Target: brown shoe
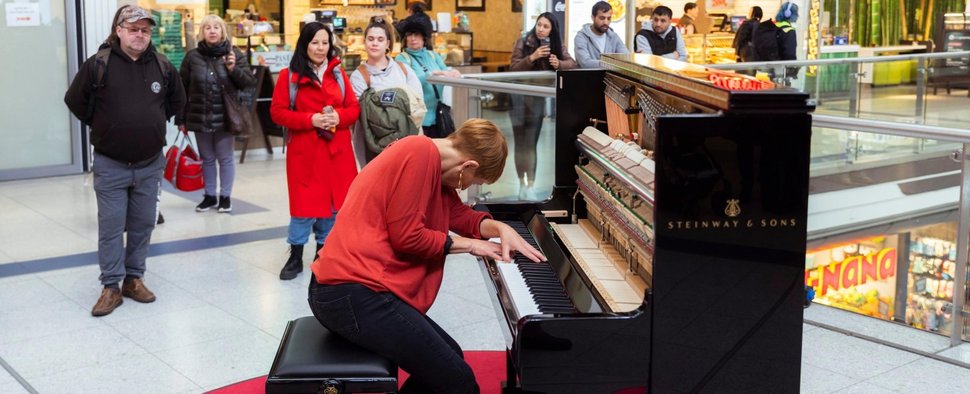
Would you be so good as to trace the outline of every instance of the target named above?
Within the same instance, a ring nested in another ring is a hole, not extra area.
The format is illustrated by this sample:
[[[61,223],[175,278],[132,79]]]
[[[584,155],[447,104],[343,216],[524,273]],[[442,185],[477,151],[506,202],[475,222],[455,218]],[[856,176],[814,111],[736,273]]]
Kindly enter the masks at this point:
[[[104,288],[97,302],[91,311],[92,315],[98,317],[110,314],[119,306],[124,302],[119,291],[113,290],[108,288]]]
[[[150,303],[155,301],[156,299],[155,295],[145,286],[141,278],[134,278],[130,280],[125,280],[121,291],[121,295],[142,303]]]

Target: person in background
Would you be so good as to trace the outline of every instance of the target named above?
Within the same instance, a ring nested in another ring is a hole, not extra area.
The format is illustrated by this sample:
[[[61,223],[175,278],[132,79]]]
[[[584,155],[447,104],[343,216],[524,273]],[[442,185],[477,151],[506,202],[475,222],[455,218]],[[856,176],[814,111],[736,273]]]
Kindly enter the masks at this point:
[[[696,30],[694,22],[697,17],[699,10],[696,3],[692,2],[689,2],[684,5],[684,15],[679,20],[676,27],[681,30],[684,35],[694,34]]]
[[[309,306],[317,320],[330,331],[368,350],[388,358],[410,374],[398,393],[475,393],[479,391],[473,371],[463,359],[462,348],[427,313],[440,290],[447,255],[461,253],[508,262],[516,252],[537,263],[545,260],[544,256],[529,244],[508,225],[492,219],[488,213],[473,210],[462,202],[457,191],[471,186],[495,182],[502,174],[508,151],[502,131],[490,121],[472,118],[446,138],[432,139],[425,136],[408,136],[393,143],[363,169],[351,186],[346,205],[327,243],[310,268],[313,272],[308,291]],[[491,242],[488,238],[499,238],[500,242]]]
[[[571,57],[562,41],[562,34],[552,13],[546,12],[539,15],[533,28],[515,42],[510,61],[510,71],[553,71],[573,69],[577,67],[576,61]],[[515,94],[512,98],[512,110],[510,115],[514,138],[516,173],[520,182],[519,199],[537,199],[534,192],[536,172],[536,149],[542,126],[545,109],[546,97]]]
[[[320,22],[311,22],[302,27],[289,68],[281,70],[272,98],[270,112],[272,120],[277,124],[288,129],[287,140],[286,169],[290,215],[287,242],[290,246],[290,255],[280,273],[280,280],[294,279],[303,269],[303,249],[311,231],[315,234],[317,252],[321,249],[333,225],[336,214],[344,204],[348,189],[357,172],[351,145],[350,126],[357,120],[360,110],[348,78],[339,68],[341,60],[332,44],[333,33]],[[297,84],[296,102],[290,103],[289,83]],[[343,78],[343,83],[338,83],[337,77]]]
[[[365,30],[365,47],[367,58],[352,74],[350,78],[353,90],[358,100],[369,87],[377,91],[392,88],[402,88],[410,96],[416,96],[421,95],[421,83],[416,74],[406,63],[394,61],[389,55],[394,38],[393,28],[381,16],[371,18]],[[357,128],[354,142],[357,147],[357,155],[362,166],[374,158],[378,154],[364,148],[364,130]]]
[[[796,55],[797,39],[795,29],[793,25],[797,20],[799,16],[799,9],[797,5],[792,2],[784,2],[775,17],[775,24],[781,31],[778,44],[780,60],[796,60]]]
[[[592,6],[592,23],[584,25],[576,35],[574,40],[576,53],[576,59],[580,68],[596,68],[600,67],[599,60],[602,54],[625,54],[629,52],[619,36],[609,28],[613,12],[609,3],[605,1],[599,1]]]
[[[115,14],[113,33],[98,52],[83,63],[65,95],[65,102],[71,112],[81,121],[91,127],[91,141],[94,148],[93,181],[98,207],[98,258],[101,271],[100,279],[103,289],[91,312],[93,316],[103,316],[111,313],[123,303],[123,296],[145,304],[155,301],[156,297],[145,285],[143,280],[151,235],[158,219],[158,191],[165,163],[162,148],[165,144],[165,123],[184,107],[185,95],[178,73],[170,62],[155,50],[150,38],[155,22],[147,10],[136,6],[123,6]]]
[[[432,26],[431,17],[426,12],[428,7],[424,1],[420,0],[407,1],[407,8],[408,16],[398,21],[394,25],[395,29],[399,37],[404,37],[405,33],[403,30],[404,25],[411,22],[417,21],[428,26]]]
[[[665,6],[658,6],[653,10],[650,21],[644,22],[641,30],[636,34],[634,48],[635,52],[652,54],[682,61],[687,61],[687,53],[685,43],[678,29],[672,26],[671,22],[672,16],[672,10]]]
[[[223,100],[223,88],[230,83],[236,88],[229,91],[240,91],[255,85],[256,80],[245,61],[245,55],[231,44],[226,24],[219,16],[209,14],[202,19],[197,37],[198,47],[187,52],[181,65],[180,74],[187,93],[188,102],[182,114],[176,120],[182,133],[194,132],[203,164],[203,177],[205,186],[203,200],[194,208],[198,212],[205,212],[217,206],[219,213],[228,213],[232,211],[231,196],[235,172],[234,157],[234,147],[235,137],[226,130],[227,122]],[[218,201],[216,191],[219,184]]]
[[[425,135],[434,138],[444,137],[438,130],[436,123],[436,110],[443,88],[434,86],[426,80],[430,76],[443,76],[457,78],[461,76],[460,72],[445,65],[444,61],[440,55],[433,51],[431,41],[432,27],[430,19],[424,16],[423,12],[415,12],[399,24],[399,30],[402,34],[405,48],[395,59],[408,65],[413,69],[419,80],[423,97],[427,110],[421,126]]]
[[[761,7],[757,6],[753,6],[747,20],[739,27],[732,45],[735,49],[737,58],[737,62],[747,62],[754,61],[754,52],[752,40],[755,31],[763,16],[763,11]]]

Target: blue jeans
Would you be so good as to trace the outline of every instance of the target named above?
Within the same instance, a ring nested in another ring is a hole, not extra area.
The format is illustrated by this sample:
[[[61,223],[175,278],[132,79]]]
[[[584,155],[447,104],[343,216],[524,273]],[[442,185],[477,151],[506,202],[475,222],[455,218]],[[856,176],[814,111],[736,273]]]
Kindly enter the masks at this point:
[[[337,213],[335,211],[330,218],[305,218],[291,217],[288,229],[287,243],[291,245],[305,245],[308,241],[311,230],[313,231],[317,245],[322,245],[334,225]]]
[[[398,393],[478,393],[479,389],[472,369],[464,360],[459,344],[431,319],[389,292],[375,292],[360,284],[319,285],[315,277],[311,276],[308,294],[308,301],[315,318],[329,330],[362,347],[390,359],[411,375]]]

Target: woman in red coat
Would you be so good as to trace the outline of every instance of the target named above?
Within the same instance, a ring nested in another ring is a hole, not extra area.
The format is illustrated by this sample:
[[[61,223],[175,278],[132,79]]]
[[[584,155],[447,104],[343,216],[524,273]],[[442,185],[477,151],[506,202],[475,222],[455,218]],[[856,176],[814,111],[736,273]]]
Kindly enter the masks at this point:
[[[332,45],[333,33],[321,23],[313,22],[305,25],[300,34],[289,68],[281,70],[272,99],[270,113],[274,122],[288,129],[286,167],[291,219],[287,241],[290,246],[290,255],[279,275],[282,280],[294,279],[303,269],[302,254],[310,232],[314,231],[318,252],[332,227],[335,216],[343,204],[349,187],[357,172],[351,144],[350,126],[357,120],[360,109],[348,78],[342,70],[336,48]],[[298,87],[294,105],[290,103],[289,83],[296,83]],[[336,78],[344,80],[340,84]]]

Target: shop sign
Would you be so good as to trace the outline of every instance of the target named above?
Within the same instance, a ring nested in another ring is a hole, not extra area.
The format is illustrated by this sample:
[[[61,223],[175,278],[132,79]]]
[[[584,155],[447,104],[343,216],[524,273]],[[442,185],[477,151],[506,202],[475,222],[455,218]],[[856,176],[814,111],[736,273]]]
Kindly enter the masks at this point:
[[[252,58],[253,65],[260,65],[267,66],[270,72],[278,73],[281,70],[288,67],[292,57],[293,53],[292,51],[271,51],[269,52],[254,52]]]
[[[6,18],[6,23],[7,27],[21,27],[40,26],[40,3],[9,3],[5,4]]]
[[[811,0],[810,3],[808,30],[806,36],[806,46],[807,50],[806,55],[806,60],[814,60],[818,59],[819,51],[820,11],[820,0]],[[806,73],[807,76],[814,76],[818,66],[812,65],[814,66],[808,66]]]
[[[819,295],[823,296],[830,290],[835,291],[846,289],[865,284],[870,281],[882,281],[894,277],[896,273],[897,253],[896,248],[887,248],[864,256],[854,256],[839,262],[807,270],[805,274],[805,285],[815,288]]]

